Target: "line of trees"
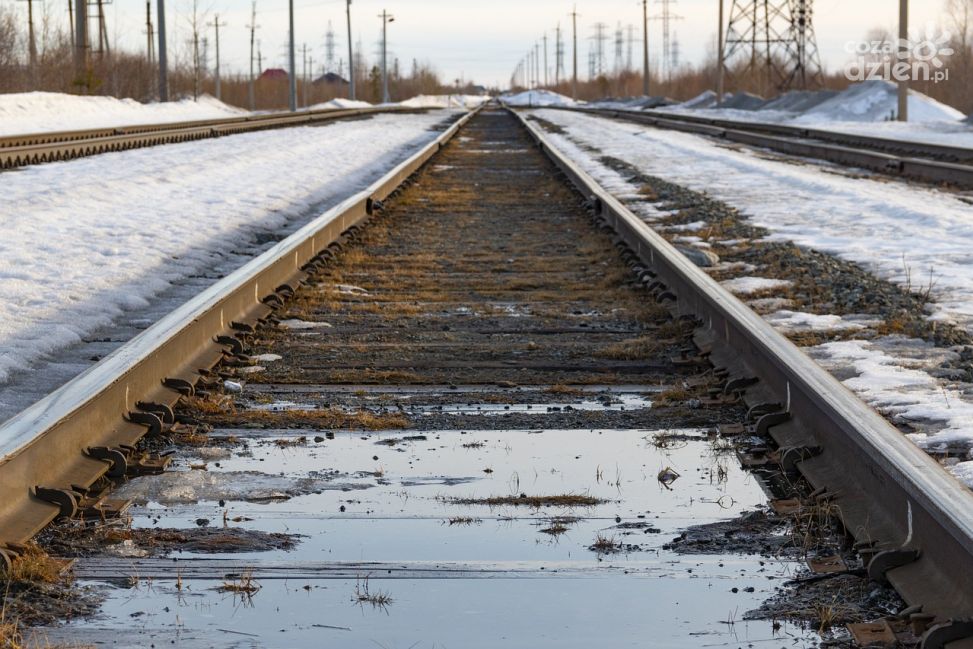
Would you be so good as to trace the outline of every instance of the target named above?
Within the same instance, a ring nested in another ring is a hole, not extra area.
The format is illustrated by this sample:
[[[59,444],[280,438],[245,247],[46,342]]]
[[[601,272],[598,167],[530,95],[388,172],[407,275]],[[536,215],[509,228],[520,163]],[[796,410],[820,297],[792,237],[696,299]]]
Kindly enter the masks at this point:
[[[36,65],[29,65],[28,31],[21,15],[8,6],[0,4],[0,93],[39,91],[128,97],[151,102],[158,97],[158,68],[145,52],[132,52],[116,47],[107,52],[90,51],[88,70],[80,75],[75,68],[72,35],[46,12],[47,3],[36,3],[46,10],[35,15]],[[203,93],[216,94],[212,50],[201,34],[210,16],[196,10],[194,3],[185,17],[190,37],[182,46],[169,49],[169,84],[171,97],[196,97]],[[393,100],[407,99],[419,94],[440,94],[472,91],[470,87],[444,83],[432,64],[414,60],[404,67],[394,60],[389,63],[389,85]],[[320,64],[308,71],[308,80],[303,79],[303,61],[298,57],[298,105],[313,105],[338,97],[347,97],[348,85],[340,81],[313,83],[325,73]],[[261,75],[258,69],[255,85],[255,108],[259,110],[287,108],[288,103],[288,80],[286,76]],[[357,99],[376,103],[382,100],[380,68],[363,54],[359,43],[355,61]],[[227,103],[249,109],[249,73],[228,73],[224,67],[221,76],[221,98]]]

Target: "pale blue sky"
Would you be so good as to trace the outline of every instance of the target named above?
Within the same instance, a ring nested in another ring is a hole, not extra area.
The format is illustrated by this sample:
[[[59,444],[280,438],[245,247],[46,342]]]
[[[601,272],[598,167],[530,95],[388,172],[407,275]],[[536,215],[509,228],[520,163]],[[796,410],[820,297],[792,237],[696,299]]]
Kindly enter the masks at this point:
[[[396,21],[389,26],[389,48],[406,65],[414,58],[432,62],[446,80],[462,77],[486,84],[506,84],[515,65],[534,42],[547,32],[550,39],[550,64],[553,68],[553,33],[558,22],[569,31],[572,1],[558,0],[352,0],[353,38],[360,38],[366,54],[375,61],[381,22],[377,15],[385,8],[395,15]],[[845,44],[875,27],[896,28],[898,0],[815,0],[815,22],[821,55],[827,67],[838,68],[847,61]],[[323,62],[325,32],[330,19],[336,31],[338,57],[347,58],[344,0],[295,0],[298,44],[306,42],[316,61]],[[716,38],[718,0],[677,0],[671,10],[684,18],[674,23],[684,61],[700,62]],[[242,72],[248,65],[248,31],[250,0],[197,0],[209,23],[217,12],[228,25],[220,36],[224,67]],[[606,22],[613,33],[618,23],[638,25],[642,17],[640,0],[578,0],[579,74],[587,72],[587,52],[594,22]],[[287,35],[287,0],[258,0],[258,31],[266,66],[284,66]],[[119,43],[129,48],[144,47],[145,0],[114,0],[108,11],[109,28]],[[171,48],[185,49],[190,30],[187,15],[193,0],[166,0]],[[912,1],[910,20],[915,27],[939,20],[944,0]],[[53,19],[67,21],[67,0],[33,0],[45,7]],[[650,22],[650,59],[659,57],[662,28],[658,20]],[[22,12],[26,3],[13,0],[0,0]],[[661,6],[654,0],[649,0],[650,14],[658,14]],[[640,61],[641,46],[637,43],[633,58]],[[609,62],[614,58],[613,46],[609,46]]]

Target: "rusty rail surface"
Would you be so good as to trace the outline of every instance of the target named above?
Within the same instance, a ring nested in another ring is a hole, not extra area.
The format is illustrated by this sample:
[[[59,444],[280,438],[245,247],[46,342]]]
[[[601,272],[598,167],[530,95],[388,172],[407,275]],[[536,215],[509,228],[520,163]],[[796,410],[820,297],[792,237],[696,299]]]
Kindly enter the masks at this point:
[[[867,561],[870,578],[891,583],[910,605],[921,605],[923,614],[934,615],[938,623],[925,634],[923,648],[930,649],[960,639],[949,647],[973,647],[973,592],[969,577],[973,572],[973,493],[781,334],[668,243],[552,144],[539,126],[517,113],[540,147],[589,201],[591,206],[639,258],[668,297],[677,299],[678,312],[702,321],[697,337],[702,344],[712,345],[714,363],[725,365],[743,387],[756,377],[759,381],[746,389],[745,399],[755,412],[765,412],[756,422],[759,432],[768,432],[780,446],[782,462],[797,467],[817,490],[818,501],[839,515],[847,531],[859,542],[859,552]]]
[[[22,545],[59,515],[73,515],[86,491],[104,475],[125,475],[133,445],[148,432],[173,421],[171,407],[184,394],[192,394],[199,382],[222,359],[239,351],[241,343],[235,335],[248,331],[307,276],[306,270],[327,257],[368,219],[373,211],[446,143],[477,110],[460,117],[438,137],[366,189],[341,202],[275,246],[202,292],[74,379],[0,426],[0,565],[18,553]]]
[[[973,149],[898,140],[776,124],[766,124],[663,112],[645,112],[577,107],[544,107],[578,112],[661,128],[704,135],[797,156],[819,159],[846,166],[852,166],[936,184],[946,184],[964,188],[973,188]]]
[[[30,134],[0,137],[0,170],[66,160],[104,153],[174,143],[212,138],[254,131],[299,126],[317,125],[337,120],[355,118],[384,113],[410,113],[430,110],[398,107],[367,107],[363,108],[320,110],[291,113],[274,113],[215,119],[54,132]]]

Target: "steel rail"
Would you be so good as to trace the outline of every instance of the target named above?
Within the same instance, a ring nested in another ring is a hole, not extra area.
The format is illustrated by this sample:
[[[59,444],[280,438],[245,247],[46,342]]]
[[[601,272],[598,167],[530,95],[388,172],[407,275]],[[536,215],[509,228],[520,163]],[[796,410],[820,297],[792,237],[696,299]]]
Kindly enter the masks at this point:
[[[973,149],[905,141],[774,124],[764,124],[670,113],[637,113],[633,111],[576,107],[552,107],[656,127],[704,135],[748,145],[769,149],[790,155],[819,159],[846,166],[852,166],[937,184],[942,183],[964,188],[973,188]]]
[[[585,197],[596,212],[663,285],[666,296],[676,300],[678,312],[700,319],[699,337],[713,343],[713,359],[741,378],[757,377],[759,382],[745,391],[748,403],[773,404],[756,425],[773,436],[783,452],[817,489],[821,503],[839,515],[847,531],[860,543],[861,556],[869,558],[869,576],[890,582],[910,605],[921,605],[923,614],[935,616],[936,623],[925,635],[923,648],[944,646],[946,640],[971,638],[953,646],[973,647],[973,588],[969,585],[973,567],[973,493],[781,334],[668,243],[557,148],[536,123],[516,112],[539,146]]]
[[[125,473],[123,453],[159,423],[160,412],[176,403],[188,386],[193,386],[227,354],[240,350],[238,335],[272,312],[272,307],[308,276],[305,270],[332,254],[330,247],[339,246],[366,221],[377,207],[444,145],[477,110],[460,117],[432,141],[366,189],[342,201],[264,253],[200,293],[74,379],[0,426],[0,559],[8,560],[19,552],[20,546],[60,515],[70,514],[78,496],[109,471]],[[109,460],[99,458],[92,448],[109,449]]]
[[[296,113],[278,113],[217,119],[130,126],[9,136],[0,138],[0,170],[66,160],[104,153],[158,145],[204,139],[255,131],[298,126],[316,125],[333,121],[387,113],[410,113],[429,109],[394,107],[367,107],[363,108],[307,111]]]

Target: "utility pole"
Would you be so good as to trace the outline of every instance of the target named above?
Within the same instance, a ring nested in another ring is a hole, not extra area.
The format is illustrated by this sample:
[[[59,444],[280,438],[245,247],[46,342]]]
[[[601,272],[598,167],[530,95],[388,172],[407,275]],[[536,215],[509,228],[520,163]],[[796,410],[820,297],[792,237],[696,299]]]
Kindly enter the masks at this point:
[[[724,70],[725,62],[723,20],[724,22],[724,0],[719,0],[719,14],[718,37],[718,64],[717,87],[717,107],[722,106],[725,91],[724,84]]]
[[[558,87],[560,83],[560,77],[563,64],[563,46],[561,38],[561,32],[560,23],[558,22],[556,29],[555,58],[555,87]]]
[[[544,73],[543,77],[544,79],[544,85],[546,88],[549,84],[548,73],[548,37],[545,31],[543,38],[543,46],[544,58],[543,56]]]
[[[249,105],[251,111],[255,110],[255,86],[254,63],[255,33],[259,27],[256,23],[256,0],[252,0],[252,6],[251,21],[248,27],[250,31],[250,48],[249,67],[250,71],[249,84]]]
[[[159,42],[158,48],[159,58],[159,98],[160,102],[166,102],[169,100],[167,66],[166,32],[165,15],[165,0],[157,0],[157,7],[158,36]],[[83,8],[84,0],[78,0],[79,8]],[[78,38],[78,43],[82,42],[81,33],[79,29]]]
[[[26,0],[28,9],[28,37],[29,59],[29,65],[32,75],[36,71],[37,57],[37,52],[35,35],[33,11],[33,0]]]
[[[75,37],[74,0],[67,0],[69,17],[69,28],[71,43],[72,51],[75,47],[76,42]]]
[[[87,13],[86,0],[74,0],[75,6],[75,62],[77,77],[79,81],[83,80],[87,72]]]
[[[908,56],[908,0],[900,0],[899,23],[899,56]],[[908,100],[909,86],[906,75],[901,75],[898,84],[898,121],[904,122],[908,122]],[[900,58],[897,63],[908,62],[908,58]]]
[[[541,86],[541,78],[540,69],[541,65],[540,50],[540,43],[535,41],[534,49],[535,79],[537,88]]]
[[[387,45],[387,24],[395,21],[394,17],[383,10],[382,14],[379,16],[382,20],[382,86],[382,99],[383,103],[390,103],[390,98],[388,84]]]
[[[647,0],[643,0],[643,88],[643,95],[648,97],[650,92],[649,71],[648,36],[648,19]]]
[[[353,47],[352,38],[351,15],[350,9],[352,0],[346,0],[347,33],[348,43],[349,69],[349,98],[354,101],[356,97],[355,86],[355,77]]]
[[[302,78],[303,82],[302,87],[302,101],[303,107],[307,108],[307,83],[308,65],[307,44],[303,42],[302,47],[303,73]]]
[[[109,40],[105,18],[104,5],[104,0],[97,0],[98,17],[99,27],[99,58],[104,58],[106,55],[110,57]]]
[[[573,41],[573,64],[572,87],[572,96],[574,100],[577,100],[577,66],[578,60],[577,37],[577,16],[576,5],[571,14],[572,19]]]
[[[216,49],[215,72],[215,94],[217,100],[221,100],[221,78],[220,55],[220,28],[228,25],[225,22],[221,23],[219,18],[219,14],[215,14],[214,22],[207,25],[215,28],[215,45]]]
[[[289,0],[289,48],[288,52],[289,56],[289,107],[291,112],[296,112],[297,108],[297,85],[296,72],[295,51],[294,0]]]
[[[151,0],[146,0],[146,23],[147,45],[147,52],[148,62],[150,66],[154,63],[155,56],[154,47],[154,32],[151,17]]]

